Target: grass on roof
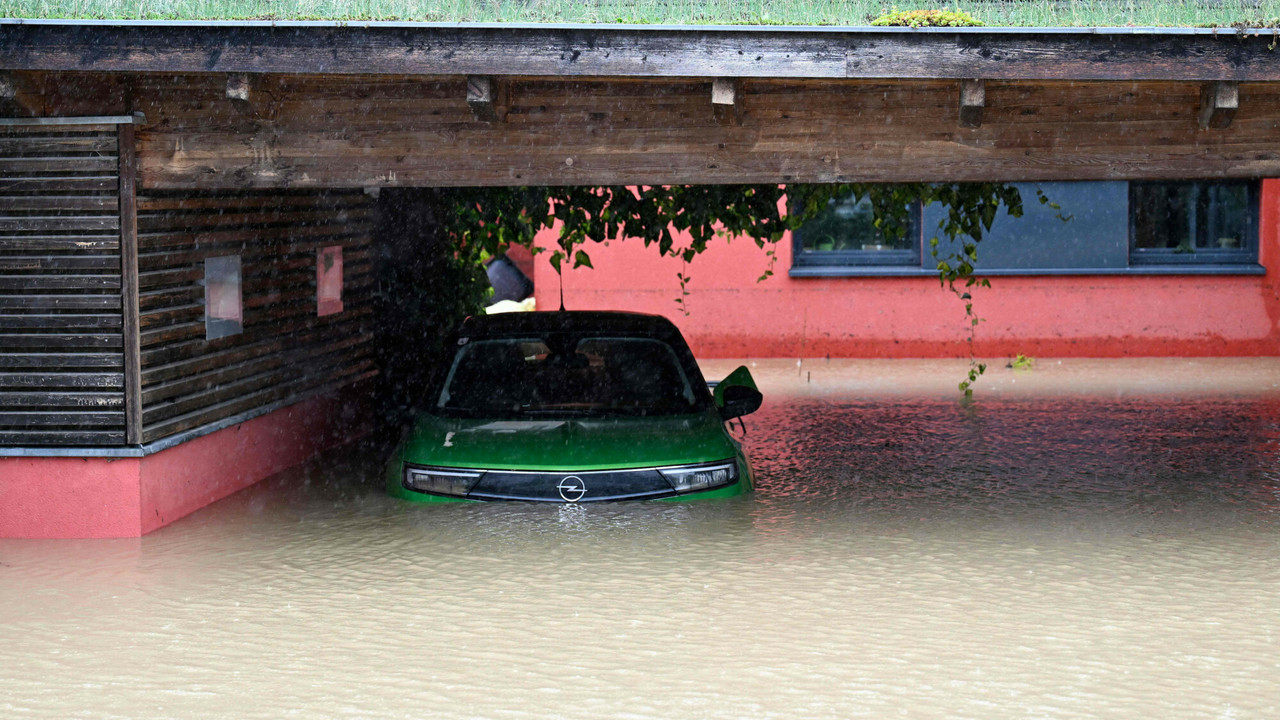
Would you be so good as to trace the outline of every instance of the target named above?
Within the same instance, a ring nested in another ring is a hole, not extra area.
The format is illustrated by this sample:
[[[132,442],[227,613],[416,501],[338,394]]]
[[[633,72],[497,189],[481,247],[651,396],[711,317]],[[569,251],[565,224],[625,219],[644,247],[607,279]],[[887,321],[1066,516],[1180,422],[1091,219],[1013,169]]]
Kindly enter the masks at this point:
[[[0,0],[0,17],[64,19],[242,20],[247,19],[309,20],[392,20],[466,22],[570,23],[813,25],[867,26],[876,17],[895,10],[960,9],[989,26],[1109,27],[1136,26],[1225,26],[1236,24],[1273,27],[1280,16],[1280,0],[1167,0],[1159,3],[1136,0],[981,0],[956,4],[921,0],[890,4],[865,0]]]

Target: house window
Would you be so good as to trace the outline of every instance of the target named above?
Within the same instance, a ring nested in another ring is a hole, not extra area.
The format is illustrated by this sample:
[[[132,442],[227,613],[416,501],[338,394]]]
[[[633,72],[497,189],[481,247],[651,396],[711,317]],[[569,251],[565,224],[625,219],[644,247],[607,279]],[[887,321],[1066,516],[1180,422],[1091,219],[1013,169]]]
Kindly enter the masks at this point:
[[[846,198],[830,200],[828,207],[793,233],[794,253],[793,265],[818,269],[828,267],[838,270],[848,266],[904,266],[919,267],[921,263],[920,240],[920,209],[917,202],[910,208],[908,228],[900,237],[888,237],[875,226],[871,201],[866,198],[860,200],[851,195]]]
[[[317,274],[316,278],[317,294],[317,315],[321,317],[343,312],[342,292],[343,286],[343,258],[341,246],[329,246],[317,250]]]
[[[978,248],[975,275],[1227,274],[1265,274],[1258,262],[1260,184],[1254,180],[1156,182],[1084,181],[1015,184],[1022,197],[1022,216],[1015,217],[999,211]],[[911,208],[911,230],[900,241],[887,240],[875,230],[870,203],[846,198],[831,203],[823,212],[794,233],[794,258],[790,276],[936,276],[935,261],[922,239],[932,238],[947,219],[947,209],[939,204]],[[937,250],[942,257],[961,252],[966,239],[940,236]],[[1053,205],[1037,202],[1036,190],[1043,192]]]
[[[206,340],[212,340],[241,333],[243,329],[243,317],[240,255],[207,258],[204,263],[205,310]]]
[[[1130,264],[1150,265],[1255,263],[1257,255],[1257,182],[1132,182],[1129,188],[1130,214]]]
[[[1130,251],[1129,262],[1135,265],[1215,264],[1220,263],[1257,263],[1257,182],[1135,182],[1129,184]]]

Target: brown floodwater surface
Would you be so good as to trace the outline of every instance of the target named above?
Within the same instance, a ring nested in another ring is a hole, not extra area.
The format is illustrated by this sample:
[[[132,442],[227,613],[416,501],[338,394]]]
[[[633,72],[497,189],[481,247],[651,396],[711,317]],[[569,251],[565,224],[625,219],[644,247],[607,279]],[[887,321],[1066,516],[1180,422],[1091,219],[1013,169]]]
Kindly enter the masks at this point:
[[[1259,384],[1177,393],[1117,393],[1114,372],[1093,392],[1053,392],[1052,369],[1018,376],[1041,390],[982,393],[971,406],[928,388],[882,394],[839,382],[775,392],[745,425],[759,486],[753,495],[726,501],[568,506],[511,503],[414,505],[382,495],[377,453],[347,449],[269,480],[141,539],[116,541],[0,541],[0,718],[336,717],[401,718],[1273,718],[1280,717],[1280,394]],[[792,363],[776,373],[804,377]]]

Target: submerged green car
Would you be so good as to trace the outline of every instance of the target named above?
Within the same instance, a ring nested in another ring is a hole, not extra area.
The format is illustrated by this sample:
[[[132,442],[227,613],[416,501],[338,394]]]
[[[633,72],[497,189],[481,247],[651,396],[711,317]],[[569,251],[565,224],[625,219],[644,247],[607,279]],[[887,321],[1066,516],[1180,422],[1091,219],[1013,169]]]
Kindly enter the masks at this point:
[[[427,393],[427,407],[398,446],[388,468],[387,486],[389,494],[414,501],[513,500],[571,503],[633,499],[733,496],[753,488],[751,471],[741,445],[727,432],[726,421],[755,411],[763,400],[745,366],[740,368],[710,391],[677,327],[662,317],[627,313],[561,312],[503,314],[470,318],[458,330],[451,346],[457,348]]]

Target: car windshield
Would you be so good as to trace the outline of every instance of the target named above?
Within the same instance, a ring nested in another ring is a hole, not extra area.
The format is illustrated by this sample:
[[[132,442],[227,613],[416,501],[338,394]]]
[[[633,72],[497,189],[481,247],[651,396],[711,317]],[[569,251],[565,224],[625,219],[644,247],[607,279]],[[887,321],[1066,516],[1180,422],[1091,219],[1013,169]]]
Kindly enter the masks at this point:
[[[435,403],[435,409],[446,414],[478,417],[547,416],[668,415],[694,412],[702,409],[702,400],[670,344],[653,338],[551,335],[539,337],[466,340],[454,356]]]

